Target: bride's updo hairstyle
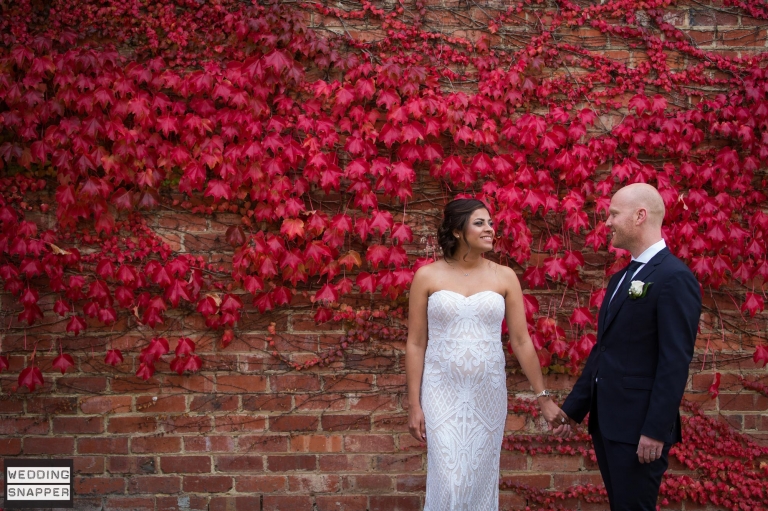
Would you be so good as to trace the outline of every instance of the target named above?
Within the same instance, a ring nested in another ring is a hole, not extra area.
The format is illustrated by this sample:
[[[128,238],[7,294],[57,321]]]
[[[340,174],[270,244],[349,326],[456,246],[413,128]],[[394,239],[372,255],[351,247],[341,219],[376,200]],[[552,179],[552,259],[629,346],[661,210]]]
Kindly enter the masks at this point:
[[[458,231],[462,233],[462,238],[466,226],[473,212],[479,209],[488,209],[486,205],[481,201],[476,199],[455,199],[447,204],[444,210],[443,220],[438,230],[438,243],[442,249],[444,256],[452,258],[455,254],[458,244],[458,238],[454,236],[454,231]]]

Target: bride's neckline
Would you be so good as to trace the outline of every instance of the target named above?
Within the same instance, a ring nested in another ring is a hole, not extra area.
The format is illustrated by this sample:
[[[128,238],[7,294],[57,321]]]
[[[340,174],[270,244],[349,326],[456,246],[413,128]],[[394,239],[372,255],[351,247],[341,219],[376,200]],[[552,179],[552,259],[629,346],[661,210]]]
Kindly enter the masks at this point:
[[[429,297],[430,298],[438,293],[444,292],[454,294],[462,297],[468,299],[480,294],[487,293],[492,293],[504,298],[501,294],[495,291],[491,290],[486,290],[477,292],[469,295],[465,295],[461,293],[452,290],[442,289],[444,290],[439,290],[432,293]]]

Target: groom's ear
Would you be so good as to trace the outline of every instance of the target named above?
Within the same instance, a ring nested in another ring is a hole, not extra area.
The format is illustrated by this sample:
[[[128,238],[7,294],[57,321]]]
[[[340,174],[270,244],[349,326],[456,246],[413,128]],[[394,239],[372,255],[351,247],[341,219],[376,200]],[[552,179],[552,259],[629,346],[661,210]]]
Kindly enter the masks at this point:
[[[648,217],[648,212],[646,208],[639,208],[636,212],[636,225],[639,225],[647,221]]]

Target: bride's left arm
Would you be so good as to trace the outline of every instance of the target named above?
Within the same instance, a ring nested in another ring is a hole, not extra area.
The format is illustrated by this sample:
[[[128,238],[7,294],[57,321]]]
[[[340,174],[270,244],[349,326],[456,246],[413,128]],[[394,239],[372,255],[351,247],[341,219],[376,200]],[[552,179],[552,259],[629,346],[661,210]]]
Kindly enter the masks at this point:
[[[522,290],[518,279],[512,268],[506,268],[510,275],[507,281],[505,302],[506,306],[505,316],[509,332],[510,340],[514,353],[520,364],[523,371],[537,396],[545,390],[544,381],[539,361],[527,328]],[[549,396],[544,395],[537,398],[544,417],[550,425],[561,423],[563,419],[568,422],[567,416],[554,402]]]

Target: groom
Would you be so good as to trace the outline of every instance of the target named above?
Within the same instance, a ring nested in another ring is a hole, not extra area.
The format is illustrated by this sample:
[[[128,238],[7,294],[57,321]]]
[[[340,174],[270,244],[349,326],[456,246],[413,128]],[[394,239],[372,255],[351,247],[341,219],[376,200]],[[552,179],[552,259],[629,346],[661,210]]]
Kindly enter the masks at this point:
[[[590,413],[589,427],[600,471],[607,489],[611,511],[655,510],[662,476],[668,466],[668,453],[671,445],[681,440],[679,407],[687,380],[701,309],[700,287],[691,271],[667,249],[661,234],[662,221],[665,213],[662,197],[654,187],[646,184],[633,184],[621,189],[612,197],[606,225],[612,233],[612,246],[632,252],[632,263],[611,278],[599,313],[597,343],[593,348],[581,376],[561,408],[574,421],[579,423]]]

